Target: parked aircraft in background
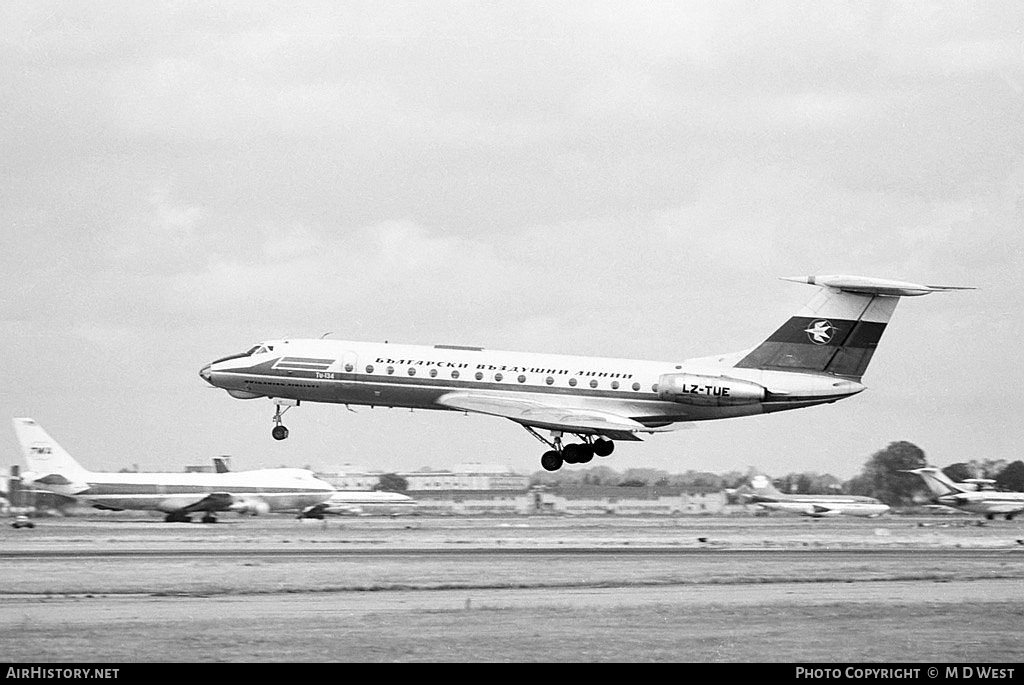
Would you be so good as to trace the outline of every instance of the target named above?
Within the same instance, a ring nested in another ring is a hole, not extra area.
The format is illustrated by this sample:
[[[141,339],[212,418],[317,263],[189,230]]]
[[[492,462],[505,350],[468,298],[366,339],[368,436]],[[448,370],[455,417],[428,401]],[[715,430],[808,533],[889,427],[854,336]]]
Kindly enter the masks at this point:
[[[933,494],[933,502],[965,511],[984,515],[987,519],[992,520],[997,515],[1004,515],[1007,521],[1013,519],[1016,514],[1024,511],[1024,492],[1009,492],[996,490],[992,487],[993,481],[986,479],[971,479],[958,483],[949,478],[941,469],[934,467],[924,467],[905,471],[920,476]]]
[[[98,509],[159,511],[165,513],[167,522],[188,522],[192,513],[203,512],[202,522],[216,522],[214,512],[229,511],[252,515],[282,511],[303,512],[327,500],[336,490],[331,484],[316,478],[312,472],[303,469],[281,468],[222,473],[141,473],[89,472],[77,462],[31,418],[17,418],[12,421],[30,473],[22,473],[25,486],[43,489],[84,502]]]
[[[302,514],[301,517],[322,518],[323,514],[346,515],[380,515],[395,516],[415,513],[418,502],[410,496],[395,492],[379,491],[352,491],[338,490],[326,501],[311,508]]]
[[[414,512],[418,503],[411,497],[400,493],[381,491],[336,490],[326,501],[310,508],[300,514],[300,518],[322,518],[322,514],[349,515],[388,515],[395,516]],[[223,457],[213,457],[216,473],[226,473],[230,471],[227,459]]]
[[[757,475],[750,481],[748,492],[736,493],[745,501],[756,504],[765,509],[790,512],[812,517],[856,516],[863,517],[877,517],[889,511],[890,507],[874,498],[864,496],[838,495],[785,494],[779,491],[765,475]]]
[[[450,345],[418,346],[315,339],[270,340],[202,367],[200,377],[238,399],[269,398],[276,406],[272,436],[280,441],[289,435],[281,416],[302,401],[471,412],[507,418],[519,424],[550,448],[541,458],[542,467],[552,472],[566,463],[583,463],[612,453],[615,440],[640,440],[639,434],[672,430],[677,423],[761,414],[834,402],[865,390],[860,381],[900,297],[961,289],[862,277],[838,275],[785,278],[820,287],[815,297],[761,344],[745,351],[677,362],[667,362],[520,353]],[[562,444],[566,434],[578,436],[580,443]]]

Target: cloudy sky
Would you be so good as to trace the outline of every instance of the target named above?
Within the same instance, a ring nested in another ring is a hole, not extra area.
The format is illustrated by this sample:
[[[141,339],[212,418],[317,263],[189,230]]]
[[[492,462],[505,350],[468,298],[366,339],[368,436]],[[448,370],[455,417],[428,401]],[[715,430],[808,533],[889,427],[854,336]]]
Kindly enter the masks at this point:
[[[847,273],[980,288],[901,301],[864,380],[870,390],[842,403],[772,415],[714,422],[620,446],[604,465],[722,472],[756,465],[773,473],[808,470],[852,477],[872,453],[894,440],[914,441],[937,466],[977,458],[1021,459],[1024,315],[1024,11],[1019,2],[581,2],[127,2],[5,3],[0,8],[0,320],[5,353],[0,378],[0,416],[32,416],[90,469],[172,470],[230,453],[237,469],[286,465],[404,470],[483,461],[533,473],[543,447],[511,421],[450,413],[305,405],[288,413],[289,440],[273,441],[270,402],[234,400],[197,377],[201,365],[267,338],[320,336],[674,361],[754,346],[813,295],[815,289],[776,279],[785,275]],[[21,461],[9,427],[0,464]]]

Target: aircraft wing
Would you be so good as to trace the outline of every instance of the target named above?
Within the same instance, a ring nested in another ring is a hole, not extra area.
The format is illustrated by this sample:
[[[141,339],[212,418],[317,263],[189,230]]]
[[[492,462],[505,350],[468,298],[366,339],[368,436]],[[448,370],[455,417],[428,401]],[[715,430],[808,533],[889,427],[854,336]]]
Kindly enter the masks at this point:
[[[363,508],[357,505],[324,502],[306,508],[300,513],[304,517],[321,517],[325,514],[342,515],[359,515],[363,513]]]
[[[206,497],[184,507],[180,511],[183,513],[188,513],[202,511],[227,511],[234,502],[235,498],[230,493],[222,492],[209,493]]]
[[[589,408],[548,405],[537,401],[485,394],[463,393],[449,393],[436,400],[441,405],[454,409],[503,417],[529,427],[583,434],[597,434],[616,440],[640,441],[636,433],[640,431],[651,432],[656,431],[628,417]]]

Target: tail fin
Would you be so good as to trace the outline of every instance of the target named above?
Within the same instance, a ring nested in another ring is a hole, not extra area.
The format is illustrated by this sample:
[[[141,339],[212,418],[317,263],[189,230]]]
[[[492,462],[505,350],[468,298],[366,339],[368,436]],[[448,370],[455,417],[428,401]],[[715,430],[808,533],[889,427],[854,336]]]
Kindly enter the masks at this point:
[[[924,467],[916,469],[907,470],[908,473],[914,473],[920,476],[924,481],[935,497],[941,497],[945,495],[967,492],[968,489],[953,481],[943,472],[939,469],[934,467]]]
[[[859,381],[863,375],[900,297],[925,295],[934,292],[963,289],[955,286],[931,286],[865,277],[836,275],[832,276],[788,277],[782,279],[820,286],[821,290],[795,315],[767,339],[738,362],[735,367],[761,369],[823,373]]]
[[[230,457],[224,456],[222,457],[213,457],[214,468],[216,473],[225,473],[230,472]]]
[[[80,483],[85,481],[89,472],[76,461],[31,418],[13,418],[14,428],[28,468],[33,473],[35,482],[46,483],[46,478],[50,477],[54,484]]]
[[[756,495],[769,496],[775,497],[782,494],[774,485],[768,477],[762,474],[758,474],[751,478],[749,485]]]

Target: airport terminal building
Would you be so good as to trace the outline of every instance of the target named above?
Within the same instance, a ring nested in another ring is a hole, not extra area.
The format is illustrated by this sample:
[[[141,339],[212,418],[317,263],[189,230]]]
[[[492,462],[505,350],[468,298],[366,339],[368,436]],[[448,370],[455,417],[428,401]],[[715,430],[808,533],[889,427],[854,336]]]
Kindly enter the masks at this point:
[[[536,514],[662,516],[720,514],[727,510],[726,493],[708,488],[669,486],[636,487],[563,484],[548,486],[531,486],[529,476],[515,473],[505,465],[458,464],[450,470],[424,470],[396,473],[407,482],[407,493],[418,501],[418,513],[430,515],[530,515]],[[348,472],[319,475],[341,489],[370,490],[378,484],[381,472]]]

